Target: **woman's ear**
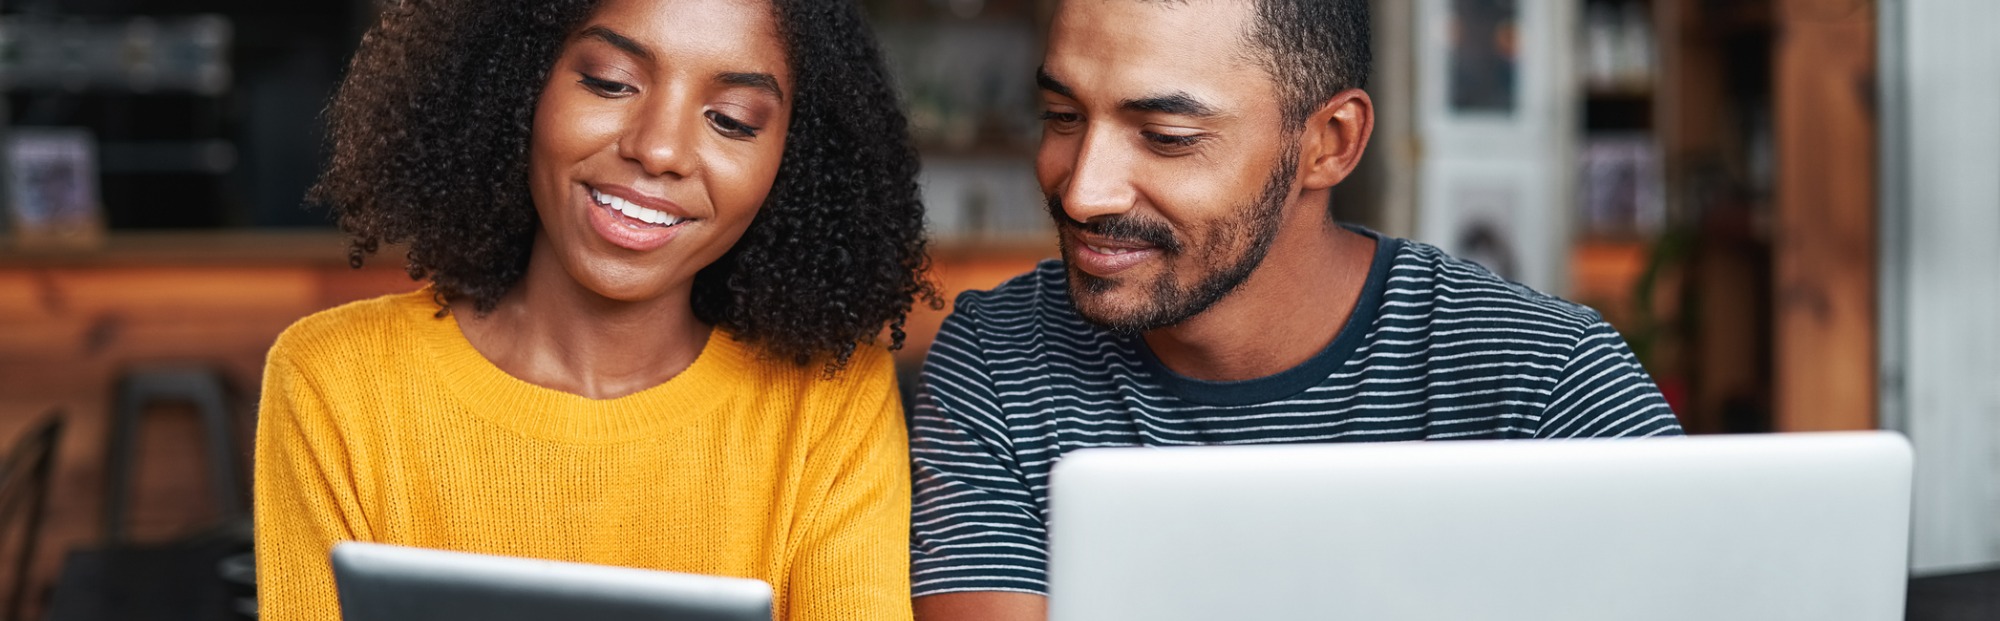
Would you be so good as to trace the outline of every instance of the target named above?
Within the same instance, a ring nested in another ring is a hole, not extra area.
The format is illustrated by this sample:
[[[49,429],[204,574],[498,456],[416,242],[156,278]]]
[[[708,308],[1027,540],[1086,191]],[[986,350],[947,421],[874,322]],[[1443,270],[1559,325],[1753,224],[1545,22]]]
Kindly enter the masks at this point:
[[[1359,89],[1350,89],[1334,95],[1307,119],[1300,144],[1301,182],[1304,190],[1321,190],[1331,188],[1346,179],[1359,164],[1373,131],[1374,115],[1372,100],[1366,92]]]

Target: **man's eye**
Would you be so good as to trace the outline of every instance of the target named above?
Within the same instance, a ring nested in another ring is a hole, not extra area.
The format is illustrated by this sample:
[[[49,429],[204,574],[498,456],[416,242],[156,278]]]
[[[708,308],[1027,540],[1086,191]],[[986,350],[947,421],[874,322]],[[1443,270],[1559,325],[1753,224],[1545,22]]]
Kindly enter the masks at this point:
[[[743,138],[750,138],[755,137],[761,128],[748,125],[718,112],[710,111],[705,114],[719,132],[727,136]]]
[[[1039,116],[1041,120],[1060,125],[1069,125],[1077,123],[1081,120],[1081,116],[1076,113],[1051,111],[1042,111]]]
[[[1160,147],[1171,149],[1185,149],[1197,145],[1202,139],[1202,135],[1182,135],[1164,134],[1153,132],[1141,132],[1143,136],[1148,142]]]
[[[585,74],[580,78],[579,83],[588,89],[602,96],[611,97],[623,96],[637,91],[630,85],[598,78]]]

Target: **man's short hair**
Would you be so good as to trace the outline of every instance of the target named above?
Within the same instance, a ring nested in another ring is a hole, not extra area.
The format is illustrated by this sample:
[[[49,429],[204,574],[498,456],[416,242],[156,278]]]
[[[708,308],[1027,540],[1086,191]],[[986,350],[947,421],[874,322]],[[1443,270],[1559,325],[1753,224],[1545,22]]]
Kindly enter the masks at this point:
[[[1254,0],[1256,17],[1247,41],[1258,51],[1277,88],[1288,129],[1297,129],[1323,104],[1342,91],[1365,87],[1372,65],[1369,0]]]

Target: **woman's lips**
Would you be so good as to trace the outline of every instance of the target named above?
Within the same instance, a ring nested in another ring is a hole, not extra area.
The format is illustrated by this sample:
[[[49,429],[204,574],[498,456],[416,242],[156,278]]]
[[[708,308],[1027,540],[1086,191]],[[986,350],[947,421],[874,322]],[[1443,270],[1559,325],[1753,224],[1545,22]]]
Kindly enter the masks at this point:
[[[1111,240],[1085,234],[1073,229],[1063,232],[1069,239],[1070,256],[1065,257],[1071,264],[1086,273],[1103,278],[1108,278],[1158,256],[1161,252],[1156,246],[1119,240]]]
[[[693,219],[643,205],[642,202],[650,202],[663,207],[654,201],[635,200],[588,186],[584,186],[592,228],[605,240],[625,249],[641,252],[657,249],[672,241],[681,229]]]
[[[672,226],[691,218],[673,213],[679,209],[668,201],[641,198],[637,199],[626,198],[615,193],[591,187],[589,191],[592,201],[634,221],[657,226]]]

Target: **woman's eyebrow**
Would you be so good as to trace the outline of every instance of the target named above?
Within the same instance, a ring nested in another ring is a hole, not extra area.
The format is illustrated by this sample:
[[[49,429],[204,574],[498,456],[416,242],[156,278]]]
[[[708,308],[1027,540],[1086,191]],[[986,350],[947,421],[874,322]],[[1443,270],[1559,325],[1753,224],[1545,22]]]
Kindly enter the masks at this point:
[[[786,97],[775,76],[769,73],[753,72],[725,72],[716,76],[716,83],[732,86],[746,86],[769,92],[781,103],[785,101]]]
[[[620,34],[602,25],[594,25],[585,29],[580,33],[580,37],[597,39],[650,63],[655,60],[655,56],[647,46]]]
[[[601,25],[592,25],[580,32],[581,37],[599,40],[648,62],[656,60],[652,50],[643,44]],[[733,86],[748,86],[769,92],[781,102],[785,101],[785,95],[775,76],[769,73],[753,72],[728,72],[717,75],[716,82]]]

